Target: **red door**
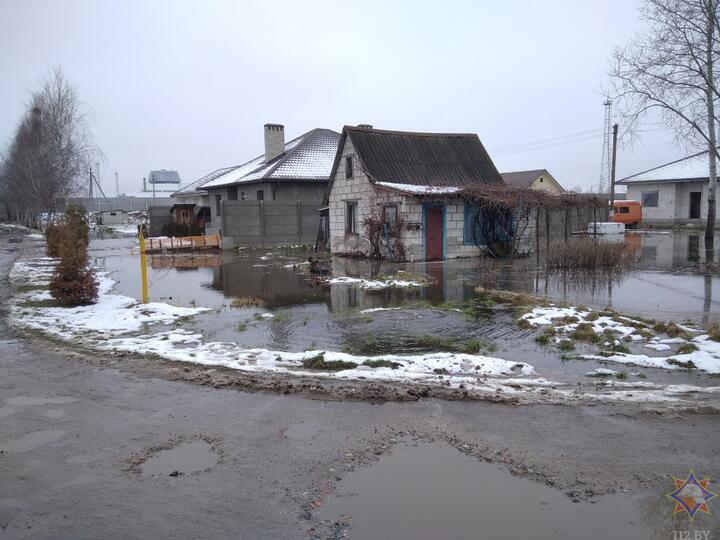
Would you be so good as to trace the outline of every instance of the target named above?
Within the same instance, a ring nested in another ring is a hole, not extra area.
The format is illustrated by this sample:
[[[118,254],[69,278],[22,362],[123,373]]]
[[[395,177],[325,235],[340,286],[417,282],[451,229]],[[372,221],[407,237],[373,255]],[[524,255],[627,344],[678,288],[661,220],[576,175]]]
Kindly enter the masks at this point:
[[[427,261],[431,261],[442,260],[444,255],[443,245],[444,243],[443,231],[444,227],[444,208],[441,206],[427,206],[425,209],[425,228],[424,232],[425,238],[425,257]]]

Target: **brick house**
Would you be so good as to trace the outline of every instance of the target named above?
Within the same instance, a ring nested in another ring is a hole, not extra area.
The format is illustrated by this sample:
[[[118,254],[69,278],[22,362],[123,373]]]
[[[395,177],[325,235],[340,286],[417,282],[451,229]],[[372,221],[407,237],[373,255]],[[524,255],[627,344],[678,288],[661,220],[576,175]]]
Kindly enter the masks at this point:
[[[370,224],[379,221],[385,223],[402,222],[401,235],[405,260],[438,260],[479,255],[483,249],[473,238],[474,208],[461,194],[462,190],[480,185],[504,186],[503,179],[476,134],[420,133],[380,130],[367,126],[344,126],[330,176],[326,198],[326,234],[330,251],[334,253],[370,253],[373,247]]]

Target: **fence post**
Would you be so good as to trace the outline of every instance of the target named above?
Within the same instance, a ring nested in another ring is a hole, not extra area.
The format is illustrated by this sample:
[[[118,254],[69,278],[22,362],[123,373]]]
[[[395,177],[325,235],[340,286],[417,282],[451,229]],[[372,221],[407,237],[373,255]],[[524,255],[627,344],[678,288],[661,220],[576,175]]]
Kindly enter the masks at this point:
[[[302,219],[301,204],[299,200],[296,203],[296,218],[297,226],[296,228],[298,236],[298,245],[302,245],[303,232],[302,229]]]
[[[266,244],[265,240],[266,228],[264,202],[265,201],[257,201],[260,221],[260,230],[261,244],[264,248]]]

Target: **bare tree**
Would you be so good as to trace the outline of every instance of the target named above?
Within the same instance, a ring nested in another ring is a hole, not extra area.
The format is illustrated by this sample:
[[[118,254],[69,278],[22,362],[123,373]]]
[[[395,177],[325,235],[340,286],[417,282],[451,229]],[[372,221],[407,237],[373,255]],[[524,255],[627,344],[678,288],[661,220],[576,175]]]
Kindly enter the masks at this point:
[[[640,15],[648,26],[646,31],[633,39],[626,47],[615,49],[611,73],[614,97],[625,123],[631,132],[649,111],[658,111],[664,122],[675,131],[676,139],[689,148],[707,149],[709,160],[708,210],[705,236],[706,248],[712,257],[714,246],[714,231],[716,219],[717,152],[717,102],[720,98],[716,66],[720,55],[720,0],[645,0]]]
[[[0,165],[0,190],[7,210],[15,219],[28,225],[38,226],[41,214],[53,214],[63,209],[68,198],[80,193],[80,178],[88,168],[96,149],[92,146],[84,112],[75,90],[65,78],[60,68],[56,68],[42,84],[40,90],[32,94],[25,113],[18,124],[15,135]]]

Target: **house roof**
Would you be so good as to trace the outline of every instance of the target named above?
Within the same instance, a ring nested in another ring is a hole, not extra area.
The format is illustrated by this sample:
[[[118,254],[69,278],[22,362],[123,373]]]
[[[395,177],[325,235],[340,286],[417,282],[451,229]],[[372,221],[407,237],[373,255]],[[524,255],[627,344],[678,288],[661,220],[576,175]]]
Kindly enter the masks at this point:
[[[707,180],[709,176],[709,168],[708,151],[698,153],[624,178],[616,182],[618,184],[628,184],[648,182],[674,182]]]
[[[206,194],[206,192],[201,189],[202,186],[210,181],[215,179],[237,168],[239,166],[233,166],[217,169],[186,186],[179,190],[175,191],[172,195],[173,197],[184,196],[188,196],[200,194]]]
[[[328,129],[316,128],[286,143],[284,153],[266,164],[264,154],[239,166],[227,168],[225,172],[215,175],[219,170],[191,184],[196,192],[206,190],[214,187],[267,180],[272,181],[328,181],[332,164],[340,137],[339,133]],[[179,195],[184,194],[184,190],[180,190]]]
[[[545,168],[536,170],[518,171],[501,173],[502,178],[507,185],[519,188],[527,188],[542,174],[546,172]]]
[[[476,134],[448,133],[423,133],[381,130],[364,127],[345,126],[333,168],[333,176],[337,168],[345,137],[349,137],[365,171],[373,182],[434,187],[444,186],[461,187],[477,184],[494,184],[503,185],[503,181],[493,162]]]

